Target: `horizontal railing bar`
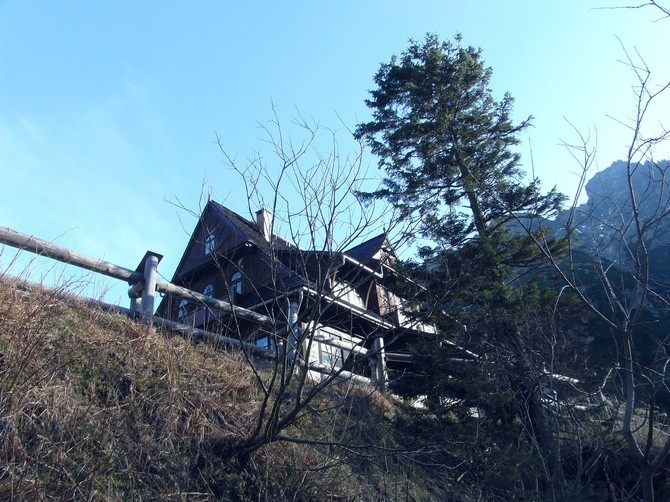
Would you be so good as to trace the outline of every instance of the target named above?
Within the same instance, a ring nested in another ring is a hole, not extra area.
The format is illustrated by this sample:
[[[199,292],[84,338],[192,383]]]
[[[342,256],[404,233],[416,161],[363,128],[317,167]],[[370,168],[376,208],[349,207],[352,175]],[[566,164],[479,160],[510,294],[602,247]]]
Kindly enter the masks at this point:
[[[71,265],[134,284],[144,280],[144,274],[69,249],[51,242],[4,227],[0,226],[0,243],[53,259]],[[217,308],[245,320],[250,320],[266,326],[277,326],[276,322],[269,317],[238,306],[235,306],[228,302],[210,297],[166,281],[157,281],[156,291],[162,292],[193,300],[213,308]]]
[[[233,305],[228,302],[211,297],[205,295],[171,283],[166,281],[157,281],[156,289],[160,292],[174,295],[189,300],[193,300],[212,308],[216,308],[245,320],[250,320],[266,326],[271,326],[276,327],[281,326],[286,323],[278,322],[269,317],[238,306]]]
[[[106,261],[94,258],[42,239],[0,226],[0,243],[9,245],[13,247],[27,251],[59,261],[92,271],[114,278],[132,283],[141,281],[144,277],[142,273],[116,265]]]

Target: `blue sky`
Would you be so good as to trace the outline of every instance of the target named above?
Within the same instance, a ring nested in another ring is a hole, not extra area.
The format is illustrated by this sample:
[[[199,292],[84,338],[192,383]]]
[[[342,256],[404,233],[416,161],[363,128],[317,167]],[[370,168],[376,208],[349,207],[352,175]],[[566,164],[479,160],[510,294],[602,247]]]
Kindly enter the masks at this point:
[[[407,47],[407,40],[432,32],[446,40],[461,32],[465,44],[481,47],[487,64],[493,68],[492,90],[498,97],[508,90],[516,99],[515,113],[519,120],[534,114],[534,127],[524,134],[521,149],[525,169],[533,167],[547,188],[556,184],[569,195],[575,188],[577,166],[559,143],[576,138],[566,119],[582,130],[598,131],[598,161],[601,169],[623,156],[630,134],[607,115],[625,120],[633,114],[632,76],[618,60],[624,58],[620,43],[641,53],[660,81],[670,79],[666,53],[670,43],[670,22],[651,9],[627,10],[597,9],[631,3],[625,0],[540,2],[531,0],[459,2],[453,1],[246,1],[147,2],[19,1],[1,0],[0,11],[0,224],[132,268],[148,248],[164,254],[161,273],[171,277],[195,220],[165,201],[177,198],[197,212],[203,186],[217,200],[242,213],[248,207],[241,180],[227,168],[215,140],[218,133],[227,151],[241,160],[267,147],[257,126],[271,119],[273,102],[286,128],[296,112],[338,130],[342,149],[350,143],[345,130],[370,117],[364,102],[380,64]],[[0,257],[0,268],[11,255],[6,249]],[[658,109],[667,112],[667,102]]]

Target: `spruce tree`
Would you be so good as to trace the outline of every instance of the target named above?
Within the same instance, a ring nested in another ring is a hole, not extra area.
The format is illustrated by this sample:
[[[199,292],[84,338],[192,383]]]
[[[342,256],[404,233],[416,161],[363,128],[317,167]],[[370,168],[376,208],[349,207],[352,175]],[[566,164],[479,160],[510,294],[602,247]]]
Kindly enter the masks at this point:
[[[374,78],[376,86],[366,104],[372,111],[372,120],[358,125],[354,136],[368,143],[385,173],[381,189],[363,196],[386,200],[415,224],[419,234],[431,244],[420,249],[420,261],[407,264],[413,277],[427,286],[418,300],[444,332],[467,329],[467,340],[476,342],[471,350],[482,356],[476,377],[473,369],[451,368],[445,345],[438,343],[416,358],[422,378],[410,381],[434,403],[453,402],[454,396],[469,405],[485,406],[490,417],[507,421],[520,417],[549,462],[552,487],[562,486],[562,475],[553,435],[542,400],[543,358],[532,332],[543,328],[542,308],[546,306],[546,295],[535,285],[522,280],[510,287],[522,268],[537,262],[539,256],[530,242],[529,231],[548,241],[540,222],[558,211],[564,199],[555,189],[543,194],[538,178],[528,178],[520,166],[519,134],[530,126],[532,117],[515,124],[512,118],[513,99],[508,93],[498,102],[489,87],[492,71],[485,66],[480,49],[462,46],[460,35],[452,42],[440,42],[437,36],[428,34],[423,42],[411,41],[408,49],[380,68]]]
[[[554,190],[546,194],[541,194],[539,180],[532,179],[523,184],[524,173],[519,166],[520,155],[512,149],[519,143],[518,134],[530,126],[532,116],[515,125],[511,118],[513,99],[507,92],[501,101],[495,100],[489,87],[492,71],[484,65],[480,49],[461,46],[461,37],[457,36],[454,43],[440,42],[436,35],[427,35],[423,43],[412,41],[406,51],[382,66],[373,79],[377,85],[366,104],[373,112],[373,121],[358,125],[355,134],[358,139],[364,139],[379,158],[379,166],[386,171],[383,188],[369,195],[388,200],[407,217],[419,219],[422,234],[440,245],[457,246],[475,238],[485,246],[493,246],[495,238],[494,234],[516,215],[530,217],[550,214],[558,208],[564,198]]]

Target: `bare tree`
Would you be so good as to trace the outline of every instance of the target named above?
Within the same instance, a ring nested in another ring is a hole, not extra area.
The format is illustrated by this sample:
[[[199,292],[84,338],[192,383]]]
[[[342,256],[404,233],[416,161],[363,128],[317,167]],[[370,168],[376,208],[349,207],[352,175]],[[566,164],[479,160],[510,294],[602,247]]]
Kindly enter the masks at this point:
[[[620,377],[623,412],[617,419],[629,452],[637,463],[644,500],[654,501],[654,476],[659,473],[670,451],[670,437],[663,431],[664,425],[657,401],[667,391],[670,333],[657,331],[670,316],[669,289],[660,272],[657,251],[668,244],[668,219],[670,215],[670,166],[668,161],[656,161],[655,152],[670,139],[670,132],[662,124],[652,131],[649,121],[653,109],[668,93],[670,82],[655,84],[651,71],[638,53],[632,54],[624,50],[626,64],[634,76],[635,107],[633,117],[628,121],[618,120],[631,134],[630,144],[616,180],[607,184],[599,184],[600,177],[594,177],[587,188],[585,181],[595,163],[595,145],[590,135],[580,134],[577,144],[565,144],[582,169],[581,181],[573,205],[563,223],[569,249],[567,260],[560,259],[551,253],[544,242],[536,241],[563,282],[614,336],[618,359],[616,369]],[[596,198],[579,207],[577,201],[585,188]],[[577,254],[585,249],[590,258],[585,262]],[[653,342],[655,350],[648,349]]]
[[[213,254],[218,273],[223,278],[237,277],[246,284],[246,296],[259,299],[253,309],[271,320],[268,326],[252,326],[235,316],[223,319],[210,309],[213,325],[244,341],[263,341],[264,357],[258,358],[259,351],[242,346],[243,356],[253,372],[260,394],[260,404],[236,439],[219,441],[214,445],[224,458],[235,456],[244,463],[250,453],[267,444],[277,441],[289,441],[352,451],[373,448],[384,454],[384,449],[374,444],[352,443],[327,430],[321,435],[309,438],[292,435],[291,426],[307,415],[321,413],[324,408],[335,407],[345,410],[358,398],[384,389],[386,374],[384,343],[395,342],[391,333],[401,326],[400,301],[384,285],[395,257],[386,249],[374,266],[359,262],[345,252],[377,235],[391,243],[398,222],[385,206],[360,200],[356,194],[368,183],[362,146],[357,142],[347,154],[341,151],[337,133],[299,116],[292,124],[288,135],[273,106],[273,121],[260,127],[266,143],[242,164],[227,151],[220,136],[217,140],[228,168],[244,184],[250,216],[264,207],[267,238],[253,263],[239,254]],[[227,279],[225,297],[235,301],[236,285]],[[335,399],[321,399],[327,389]],[[382,305],[379,297],[386,294],[387,305]],[[373,292],[376,305],[371,309]],[[296,128],[301,139],[296,140]]]

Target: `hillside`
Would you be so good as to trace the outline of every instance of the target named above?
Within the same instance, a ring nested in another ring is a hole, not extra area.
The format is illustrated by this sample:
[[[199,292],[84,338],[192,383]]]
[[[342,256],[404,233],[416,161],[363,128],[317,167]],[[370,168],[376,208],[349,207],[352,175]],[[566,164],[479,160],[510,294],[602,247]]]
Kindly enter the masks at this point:
[[[238,353],[216,350],[212,346],[163,335],[122,316],[93,309],[64,294],[39,288],[30,290],[4,278],[0,284],[0,404],[2,411],[0,441],[3,468],[0,478],[0,499],[173,500],[407,500],[469,499],[462,486],[454,496],[451,480],[462,472],[446,468],[460,463],[454,457],[433,446],[437,427],[433,421],[411,416],[412,410],[367,388],[354,388],[344,382],[322,395],[288,433],[302,443],[278,442],[264,447],[245,458],[226,456],[227,447],[240,440],[253,425],[260,399],[251,368]]]
[[[84,304],[63,292],[27,287],[7,278],[0,278],[0,456],[0,500],[414,500],[538,500],[547,497],[543,462],[522,423],[491,420],[455,402],[443,416],[408,406],[397,399],[347,382],[328,388],[284,434],[294,440],[271,443],[246,456],[230,456],[231,448],[248,434],[259,412],[260,393],[250,366],[239,353],[163,334],[118,314],[110,314]],[[556,416],[566,477],[566,493],[581,500],[599,500],[605,492],[615,497],[638,490],[638,478],[614,425],[608,410],[599,408],[586,412],[568,407]]]

